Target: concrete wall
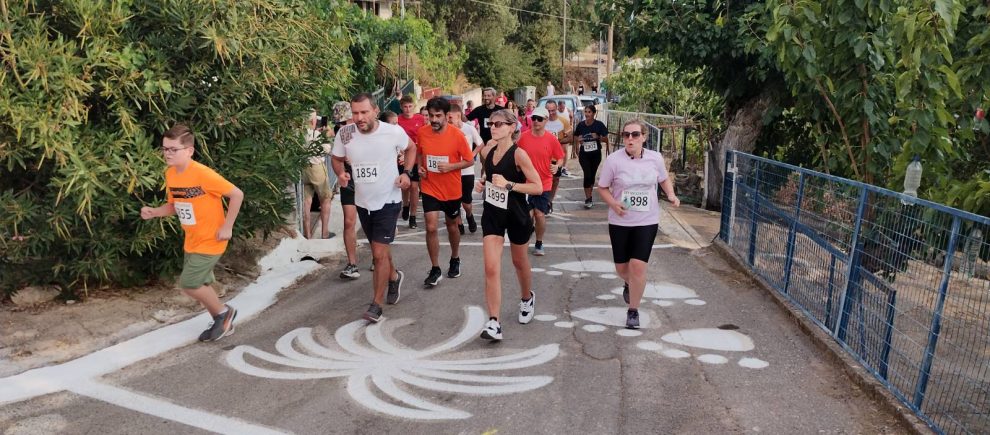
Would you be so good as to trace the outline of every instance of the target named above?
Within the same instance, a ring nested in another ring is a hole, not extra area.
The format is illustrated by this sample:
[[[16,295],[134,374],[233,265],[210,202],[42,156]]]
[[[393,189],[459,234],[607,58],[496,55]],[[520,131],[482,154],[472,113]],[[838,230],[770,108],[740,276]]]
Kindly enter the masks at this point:
[[[473,106],[476,107],[482,105],[482,88],[478,87],[480,88],[475,88],[468,91],[459,95],[463,98],[465,106],[468,100],[473,101]]]

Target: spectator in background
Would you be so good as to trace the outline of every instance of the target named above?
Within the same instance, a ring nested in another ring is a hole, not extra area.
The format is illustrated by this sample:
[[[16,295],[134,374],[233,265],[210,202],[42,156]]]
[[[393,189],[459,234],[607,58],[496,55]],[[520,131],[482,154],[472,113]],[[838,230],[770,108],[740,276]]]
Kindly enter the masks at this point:
[[[386,110],[381,113],[379,119],[381,121],[389,124],[396,125],[398,124],[398,115],[392,111]]]
[[[498,96],[496,100],[496,105],[503,107],[507,107],[506,105],[509,101],[504,92],[505,91],[500,91]]]
[[[546,92],[546,96],[554,96],[555,94],[555,89],[551,81],[547,81]]]
[[[585,91],[585,85],[583,81],[581,81],[578,87],[577,94],[580,95],[584,95]]]
[[[522,116],[522,121],[523,127],[522,131],[524,132],[532,128],[532,120],[531,118],[536,106],[536,102],[532,99],[528,99],[524,110]]]
[[[425,106],[420,109],[419,114],[425,118],[427,118],[429,115],[427,108]]]
[[[308,149],[314,146],[322,146],[321,153],[309,157],[308,164],[303,170],[302,177],[302,183],[304,192],[302,213],[303,221],[303,236],[308,239],[312,239],[311,209],[314,193],[317,195],[320,204],[321,238],[326,239],[334,237],[334,233],[329,232],[329,223],[332,192],[330,187],[325,158],[330,152],[330,144],[324,138],[325,123],[321,127],[320,118],[316,111],[311,111],[309,119],[309,125],[306,132],[304,146]]]

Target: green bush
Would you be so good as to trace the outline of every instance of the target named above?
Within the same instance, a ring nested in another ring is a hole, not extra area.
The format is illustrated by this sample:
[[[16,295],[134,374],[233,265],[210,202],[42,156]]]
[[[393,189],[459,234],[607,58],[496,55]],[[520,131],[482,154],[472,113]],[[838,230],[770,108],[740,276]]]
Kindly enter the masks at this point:
[[[139,207],[164,202],[163,177],[165,166],[158,150],[161,133],[178,120],[187,123],[196,131],[197,159],[215,169],[245,191],[246,200],[234,229],[237,237],[269,232],[283,224],[294,203],[286,188],[295,181],[308,152],[303,149],[301,129],[309,107],[324,106],[318,95],[346,94],[351,78],[345,15],[355,13],[341,1],[192,0],[118,1],[83,0],[65,1],[2,1],[0,97],[0,291],[9,292],[26,284],[55,283],[68,290],[109,283],[133,285],[174,271],[181,248],[181,231],[175,219],[140,220]]]

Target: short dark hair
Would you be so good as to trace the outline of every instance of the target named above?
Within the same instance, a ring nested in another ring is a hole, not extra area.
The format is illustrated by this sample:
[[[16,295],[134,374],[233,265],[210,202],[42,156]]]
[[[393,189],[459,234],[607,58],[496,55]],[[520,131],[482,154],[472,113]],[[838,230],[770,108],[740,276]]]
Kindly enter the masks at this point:
[[[379,117],[379,120],[384,122],[388,122],[388,120],[392,119],[397,117],[397,114],[389,110],[382,111]]]
[[[180,144],[186,147],[190,147],[194,146],[194,136],[190,128],[186,125],[182,123],[177,123],[164,133],[163,137],[172,140],[178,140]]]
[[[413,103],[414,101],[411,95],[404,95],[400,100],[400,104]]]
[[[373,108],[378,108],[377,102],[374,96],[370,93],[366,92],[362,92],[355,95],[351,98],[350,103],[357,103],[365,101],[369,102]]]
[[[597,114],[597,110],[595,106],[593,105],[587,105],[583,108],[586,110],[590,110],[593,114]]]
[[[451,106],[449,101],[441,97],[433,97],[428,100],[425,108],[429,111],[441,111],[445,114],[450,112]]]

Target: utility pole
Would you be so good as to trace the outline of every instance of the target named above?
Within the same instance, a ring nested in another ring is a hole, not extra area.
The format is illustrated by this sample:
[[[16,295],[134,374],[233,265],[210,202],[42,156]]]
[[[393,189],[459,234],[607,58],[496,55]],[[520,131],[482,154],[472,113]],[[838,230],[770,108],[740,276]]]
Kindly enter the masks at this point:
[[[608,51],[607,66],[606,77],[609,77],[611,75],[613,68],[614,55],[613,52],[613,32],[614,24],[609,23],[608,32]]]
[[[566,78],[565,67],[566,55],[567,33],[567,0],[563,0],[563,39],[562,48],[561,71],[561,93],[563,93],[565,88]]]
[[[404,59],[400,55],[400,69],[405,68],[403,80],[408,78],[408,50],[407,45],[404,41],[402,52]],[[405,7],[404,0],[400,0],[400,18],[404,20],[405,11]]]

